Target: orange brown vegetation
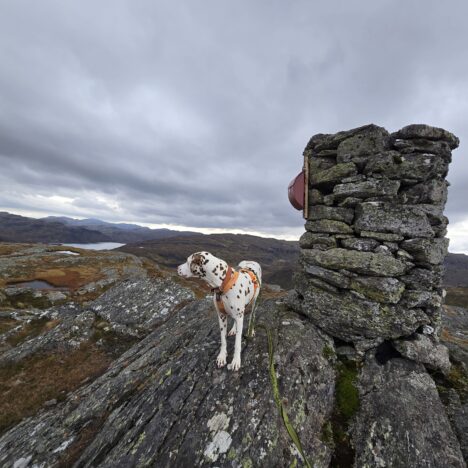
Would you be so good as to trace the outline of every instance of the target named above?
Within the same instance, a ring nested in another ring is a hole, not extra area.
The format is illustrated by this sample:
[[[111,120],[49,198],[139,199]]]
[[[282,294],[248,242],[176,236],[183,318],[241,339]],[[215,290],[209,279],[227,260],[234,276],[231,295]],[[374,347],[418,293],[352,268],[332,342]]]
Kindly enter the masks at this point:
[[[51,320],[43,318],[41,319],[33,320],[29,322],[24,324],[22,328],[16,333],[8,337],[6,340],[11,346],[16,346],[26,340],[37,336],[46,331],[50,330],[61,322],[58,320]]]
[[[39,355],[24,360],[18,363],[0,367],[0,392],[2,396],[0,403],[0,433],[16,424],[25,417],[33,415],[46,401],[54,399],[59,401],[64,399],[67,393],[79,387],[85,379],[94,379],[105,371],[112,359],[109,355],[92,343],[87,343],[68,353],[57,353],[46,355]]]
[[[10,318],[2,318],[4,317],[0,318],[0,334],[2,334],[6,332],[19,325],[21,323],[14,319]]]
[[[457,306],[461,307],[468,308],[468,288],[458,287],[454,288],[447,288],[447,294],[445,300],[445,304],[453,306]]]
[[[459,345],[468,349],[468,340],[466,339],[455,336],[453,334],[452,335],[448,329],[443,329],[441,333],[441,337],[443,341],[450,342]]]

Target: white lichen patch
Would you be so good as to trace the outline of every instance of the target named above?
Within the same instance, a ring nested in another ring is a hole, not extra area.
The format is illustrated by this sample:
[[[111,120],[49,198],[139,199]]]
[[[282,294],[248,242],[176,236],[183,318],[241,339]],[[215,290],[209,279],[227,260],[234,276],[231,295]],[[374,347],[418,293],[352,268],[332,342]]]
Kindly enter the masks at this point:
[[[13,468],[23,468],[27,467],[32,457],[30,454],[29,456],[25,457],[23,457],[15,461],[13,465]]]
[[[224,431],[224,430],[216,433],[212,441],[209,443],[204,452],[205,457],[214,462],[218,459],[219,455],[227,452],[232,442],[232,439],[229,433]]]
[[[227,429],[229,425],[230,419],[225,413],[216,413],[209,421],[208,419],[207,425],[211,432],[216,432],[221,431]]]
[[[53,453],[57,453],[65,450],[71,443],[74,439],[74,437],[71,437],[71,438],[65,441],[58,447],[54,450],[53,449]]]

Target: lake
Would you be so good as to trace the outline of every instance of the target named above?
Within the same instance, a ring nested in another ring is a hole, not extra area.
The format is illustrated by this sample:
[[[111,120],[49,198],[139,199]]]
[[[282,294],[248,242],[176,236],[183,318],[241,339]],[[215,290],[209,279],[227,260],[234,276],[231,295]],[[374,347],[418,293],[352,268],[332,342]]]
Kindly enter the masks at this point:
[[[126,245],[124,243],[106,242],[101,242],[97,243],[64,243],[59,245],[80,248],[94,250],[110,250],[115,249],[124,245]]]

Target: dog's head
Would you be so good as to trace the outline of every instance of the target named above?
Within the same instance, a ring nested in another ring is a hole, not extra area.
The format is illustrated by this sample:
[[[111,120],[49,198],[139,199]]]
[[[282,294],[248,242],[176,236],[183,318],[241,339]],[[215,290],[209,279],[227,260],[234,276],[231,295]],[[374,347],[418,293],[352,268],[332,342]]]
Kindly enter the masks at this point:
[[[185,278],[198,277],[202,278],[206,276],[206,267],[211,260],[215,258],[213,255],[208,252],[198,252],[189,256],[184,264],[180,265],[177,269],[178,275]]]

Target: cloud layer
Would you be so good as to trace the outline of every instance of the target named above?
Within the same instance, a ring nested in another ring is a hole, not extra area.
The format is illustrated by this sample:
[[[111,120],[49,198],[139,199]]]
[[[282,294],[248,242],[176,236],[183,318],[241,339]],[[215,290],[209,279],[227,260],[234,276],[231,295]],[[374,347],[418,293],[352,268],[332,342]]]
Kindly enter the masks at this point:
[[[454,223],[468,221],[466,176],[468,165],[463,156],[468,129],[468,62],[466,58],[468,4],[460,0],[447,5],[436,1],[378,1],[313,3],[305,0],[285,1],[192,2],[110,0],[97,2],[20,1],[0,3],[0,209],[20,212],[100,217],[109,221],[127,221],[205,228],[240,229],[275,234],[299,234],[304,226],[300,215],[287,202],[286,185],[301,168],[303,148],[312,134],[338,131],[373,122],[394,131],[410,123],[426,123],[447,128],[462,139],[448,177],[452,184],[446,213]]]

